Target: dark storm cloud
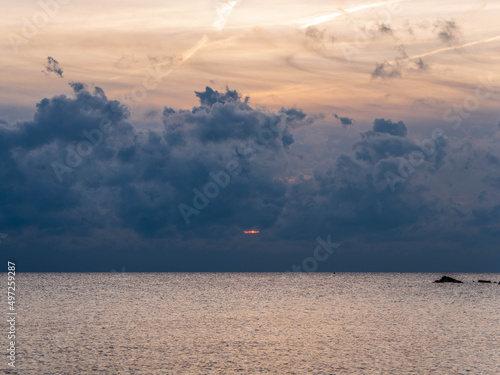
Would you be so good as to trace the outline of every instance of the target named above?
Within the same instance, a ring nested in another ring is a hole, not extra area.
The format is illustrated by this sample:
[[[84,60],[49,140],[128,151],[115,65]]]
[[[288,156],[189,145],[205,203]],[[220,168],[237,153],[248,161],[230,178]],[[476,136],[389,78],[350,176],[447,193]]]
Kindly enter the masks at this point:
[[[500,221],[496,207],[500,201],[494,193],[499,179],[497,173],[486,179],[498,166],[500,155],[478,151],[474,145],[451,146],[446,142],[419,142],[409,137],[405,122],[376,118],[371,129],[363,132],[349,153],[313,162],[310,178],[290,177],[309,157],[294,150],[294,131],[299,127],[309,128],[320,115],[312,116],[297,108],[284,108],[274,113],[255,108],[235,90],[217,91],[210,88],[194,93],[200,102],[189,111],[163,107],[163,131],[140,130],[130,123],[128,109],[116,101],[108,99],[102,89],[72,82],[73,97],[62,95],[40,100],[33,121],[13,123],[9,128],[0,127],[0,229],[9,235],[8,242],[36,269],[38,263],[50,270],[50,264],[37,254],[41,251],[48,259],[58,256],[61,268],[77,259],[88,269],[95,269],[83,254],[91,254],[112,263],[136,265],[141,269],[151,270],[161,263],[164,270],[287,270],[293,252],[301,253],[304,243],[329,234],[345,242],[346,248],[382,248],[392,243],[405,242],[405,251],[410,254],[423,244],[447,238],[447,249],[454,249],[456,233],[475,232],[487,221]],[[471,206],[461,206],[440,198],[436,182],[445,168],[463,171],[466,166],[477,171],[483,165],[484,191]],[[186,223],[179,209],[180,203],[195,207],[194,200],[207,193],[208,183],[219,186],[217,194]],[[261,229],[257,242],[241,235],[242,229]],[[486,236],[498,236],[500,228],[489,224]],[[61,182],[52,166],[61,163]],[[138,259],[139,250],[150,257],[148,262]],[[82,157],[83,143],[91,146],[89,153]],[[352,119],[336,116],[341,122],[352,123]],[[233,165],[235,173],[229,174],[228,165]]]
[[[60,66],[57,60],[49,56],[47,59],[47,61],[44,72],[51,73],[53,73],[62,78],[63,78],[63,70]]]
[[[462,35],[461,31],[459,26],[454,19],[449,20],[439,20],[434,23],[434,31],[440,41],[446,44],[452,44],[458,42]]]
[[[359,239],[368,233],[372,233],[400,228],[401,232],[396,232],[392,235],[399,237],[410,226],[416,224],[433,213],[435,208],[426,204],[422,194],[423,190],[410,183],[398,185],[400,189],[393,193],[388,189],[385,173],[389,171],[396,173],[405,156],[414,151],[419,151],[420,147],[414,142],[406,138],[406,130],[402,122],[393,123],[389,120],[376,120],[372,130],[365,132],[362,139],[353,146],[354,155],[342,155],[335,161],[321,165],[315,169],[314,178],[292,188],[290,195],[292,204],[287,207],[287,219],[283,221],[283,231],[294,238],[301,238],[303,233],[313,232],[313,228],[320,228],[324,231],[332,231],[346,233],[350,236],[358,233]],[[315,204],[309,206],[310,215],[298,214],[305,211],[304,203],[312,200]]]
[[[390,134],[395,136],[406,137],[407,132],[407,128],[405,124],[401,121],[394,123],[390,120],[380,119],[376,119],[373,126],[373,130],[364,133],[364,136],[368,136],[372,135],[376,133],[385,133]]]
[[[106,222],[113,227],[129,228],[145,237],[164,237],[183,230],[199,230],[207,235],[205,228],[212,226],[238,227],[255,226],[267,228],[277,220],[285,202],[286,186],[275,179],[288,164],[287,150],[294,140],[290,129],[300,126],[307,126],[313,120],[298,108],[283,109],[276,114],[253,109],[236,91],[217,92],[207,87],[205,91],[195,93],[201,104],[190,111],[165,108],[163,114],[164,132],[138,132],[127,122],[128,110],[118,102],[109,100],[99,87],[91,89],[80,83],[70,83],[76,97],[58,96],[40,101],[33,121],[18,123],[15,131],[1,130],[0,136],[3,158],[3,203],[8,209],[3,218],[8,225],[21,228],[33,225],[45,231],[57,230],[67,234],[77,229],[83,232],[98,228]],[[182,202],[192,202],[193,189],[200,188],[210,179],[210,173],[224,171],[227,161],[237,160],[242,171],[214,204],[209,207],[187,228],[177,207]],[[82,143],[101,136],[96,135],[103,119],[109,120],[113,131],[87,158],[76,155]],[[84,160],[75,166],[70,163],[76,158]],[[266,134],[265,142],[259,138],[258,134]],[[53,171],[51,166],[55,162],[59,163]],[[62,177],[62,184],[56,177]],[[57,168],[60,176],[54,173]]]
[[[95,207],[88,207],[82,199],[85,190],[72,189],[76,184],[75,176],[71,175],[72,181],[62,185],[57,181],[50,165],[55,160],[64,160],[67,154],[67,147],[73,142],[79,141],[84,137],[83,132],[93,130],[102,118],[109,118],[113,125],[125,134],[132,128],[123,121],[128,117],[128,111],[117,102],[108,100],[104,95],[99,94],[102,90],[96,88],[93,93],[83,89],[75,92],[75,98],[69,98],[63,95],[43,100],[37,104],[37,110],[33,121],[17,123],[13,129],[0,129],[1,160],[1,190],[0,203],[2,207],[1,218],[4,227],[9,227],[11,231],[26,230],[31,227],[42,228],[48,233],[57,232],[64,236],[76,232],[85,231],[91,226],[100,225],[99,219],[85,222],[85,211],[89,210],[89,215],[94,216],[91,212]]]

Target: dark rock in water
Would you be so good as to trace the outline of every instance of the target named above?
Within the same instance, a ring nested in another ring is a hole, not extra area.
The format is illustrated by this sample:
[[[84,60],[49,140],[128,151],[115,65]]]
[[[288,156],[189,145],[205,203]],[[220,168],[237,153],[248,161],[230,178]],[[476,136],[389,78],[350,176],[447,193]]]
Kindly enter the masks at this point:
[[[436,283],[463,283],[463,282],[458,280],[451,277],[446,276],[442,276],[441,279],[434,281]]]
[[[491,281],[489,280],[478,280],[478,283],[491,283]]]

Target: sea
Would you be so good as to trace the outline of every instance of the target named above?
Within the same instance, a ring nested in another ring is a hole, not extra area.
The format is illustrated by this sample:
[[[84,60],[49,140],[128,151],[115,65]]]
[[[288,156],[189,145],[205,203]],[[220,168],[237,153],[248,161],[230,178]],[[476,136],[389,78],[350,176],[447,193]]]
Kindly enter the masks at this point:
[[[4,293],[4,323],[1,336],[4,351],[0,373],[29,375],[66,374],[340,374],[500,374],[500,274],[446,274],[465,282],[461,284],[437,284],[432,282],[445,274],[413,273],[142,273],[113,272],[109,273],[17,273],[16,278],[16,309],[15,368],[8,366],[7,301]],[[2,274],[0,281],[7,291],[7,274]],[[495,284],[477,283],[479,279],[492,280]]]

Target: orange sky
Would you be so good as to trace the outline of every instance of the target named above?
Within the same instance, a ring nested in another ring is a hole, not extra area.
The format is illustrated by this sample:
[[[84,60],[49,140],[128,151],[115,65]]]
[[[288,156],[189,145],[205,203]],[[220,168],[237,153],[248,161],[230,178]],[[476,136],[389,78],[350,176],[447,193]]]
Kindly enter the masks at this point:
[[[51,14],[44,19],[42,6],[35,1],[4,5],[0,25],[2,37],[0,44],[1,64],[0,77],[3,87],[0,98],[3,108],[32,108],[41,98],[69,92],[68,81],[80,81],[101,86],[110,97],[118,100],[141,86],[150,69],[156,68],[168,73],[154,89],[148,90],[144,100],[136,101],[132,116],[138,120],[150,109],[165,106],[188,108],[195,104],[193,92],[208,85],[222,90],[227,85],[251,97],[254,104],[273,108],[296,105],[308,111],[328,113],[340,112],[362,119],[369,119],[389,113],[396,118],[418,118],[423,115],[414,107],[426,98],[440,108],[431,108],[439,113],[454,103],[459,103],[474,90],[482,74],[499,72],[499,39],[473,44],[500,35],[500,28],[496,19],[500,4],[492,2],[448,1],[416,1],[370,2],[366,0],[346,1],[211,1],[189,0],[184,2],[144,1],[139,5],[131,1],[68,1],[63,5],[51,0]],[[428,69],[419,72],[411,61],[400,64],[401,76],[390,79],[373,78],[372,73],[378,64],[400,58],[427,54],[423,59]],[[64,78],[44,75],[42,71],[48,56],[55,58],[64,70]],[[456,38],[448,42],[439,39],[440,23],[452,20],[457,24]],[[27,37],[23,22],[34,19],[41,25]],[[482,110],[494,110],[497,102],[485,100],[482,104]],[[390,27],[390,32],[381,32],[382,26]]]

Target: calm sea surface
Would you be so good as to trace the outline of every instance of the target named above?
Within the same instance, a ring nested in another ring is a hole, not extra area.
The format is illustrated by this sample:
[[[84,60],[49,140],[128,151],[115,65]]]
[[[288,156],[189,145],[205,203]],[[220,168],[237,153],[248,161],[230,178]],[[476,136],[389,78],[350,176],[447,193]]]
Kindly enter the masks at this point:
[[[500,374],[500,285],[472,283],[480,278],[500,281],[500,274],[449,274],[462,280],[465,284],[433,284],[442,274],[369,274],[363,273],[319,274],[270,274],[122,273],[90,274],[17,274],[17,372],[8,372],[5,354],[1,362],[1,373],[46,374]],[[7,348],[5,317],[2,332],[3,347]],[[6,290],[7,282],[5,273],[0,279]],[[3,296],[5,316],[7,304]]]

